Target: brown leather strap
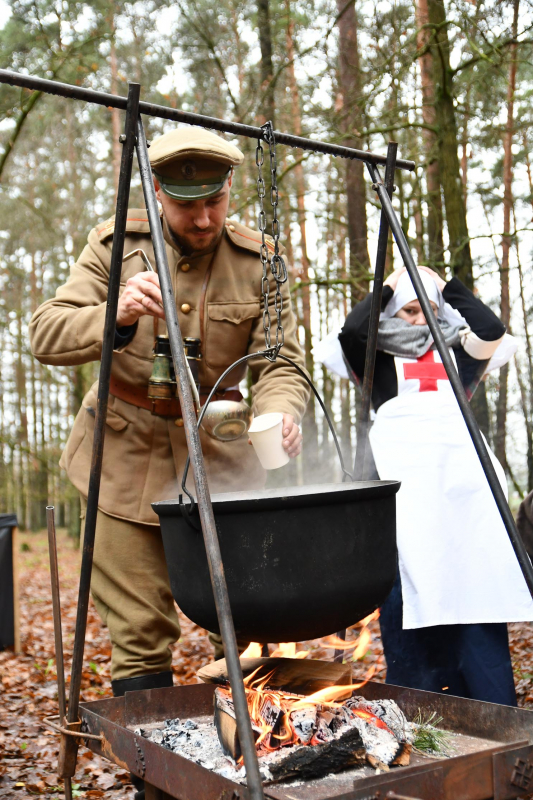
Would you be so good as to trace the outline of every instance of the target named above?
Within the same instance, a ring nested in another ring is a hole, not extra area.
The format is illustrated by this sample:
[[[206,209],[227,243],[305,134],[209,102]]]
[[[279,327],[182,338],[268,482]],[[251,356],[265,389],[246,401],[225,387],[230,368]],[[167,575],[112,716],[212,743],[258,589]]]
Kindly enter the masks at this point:
[[[199,302],[199,314],[200,336],[201,341],[205,342],[205,332],[204,328],[205,318],[205,310],[207,289],[214,262],[214,255],[207,268],[201,290]]]
[[[152,401],[147,394],[148,388],[144,386],[133,385],[119,380],[115,376],[111,375],[109,388],[110,394],[124,401],[137,407],[152,411]]]
[[[153,414],[160,416],[178,418],[182,416],[180,403],[177,398],[154,400],[148,397],[148,387],[135,385],[122,381],[112,375],[110,381],[110,394],[127,403],[148,410]],[[243,399],[240,391],[232,389],[218,391],[214,399],[221,400],[230,400],[238,402]],[[206,400],[212,388],[206,387],[200,387],[200,398],[202,405]]]
[[[153,399],[148,397],[148,387],[144,386],[133,385],[119,380],[111,375],[110,384],[110,394],[125,402],[140,408],[143,408],[158,416],[181,417],[181,408],[178,398],[162,399]]]

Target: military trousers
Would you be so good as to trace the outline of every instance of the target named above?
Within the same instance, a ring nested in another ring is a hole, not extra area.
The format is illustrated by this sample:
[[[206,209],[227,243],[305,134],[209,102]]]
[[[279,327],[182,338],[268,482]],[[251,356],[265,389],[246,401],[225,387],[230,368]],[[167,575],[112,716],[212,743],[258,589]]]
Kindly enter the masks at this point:
[[[159,527],[124,520],[110,516],[98,510],[91,587],[92,598],[99,615],[109,631],[112,646],[111,669],[112,681],[171,670],[172,660],[171,646],[180,638],[180,624],[170,587],[162,540]],[[221,637],[210,632],[209,637],[215,649],[214,658],[223,657]],[[81,498],[82,533],[85,520],[86,498]],[[241,651],[247,644],[239,642]]]

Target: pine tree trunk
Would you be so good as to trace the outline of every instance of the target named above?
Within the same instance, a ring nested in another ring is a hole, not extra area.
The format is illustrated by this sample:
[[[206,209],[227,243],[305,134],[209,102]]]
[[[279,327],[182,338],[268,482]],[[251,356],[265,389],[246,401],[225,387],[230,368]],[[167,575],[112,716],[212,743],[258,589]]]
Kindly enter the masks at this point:
[[[423,235],[424,231],[422,213],[420,203],[420,198],[418,193],[413,193],[411,197],[412,201],[412,212],[415,223],[416,236],[415,241],[415,246],[417,253],[418,264],[422,264],[425,263],[424,241]]]
[[[300,290],[302,303],[302,319],[304,331],[304,352],[306,368],[312,380],[314,375],[314,361],[312,353],[311,310],[311,294],[309,270],[310,264],[307,251],[306,216],[305,201],[305,178],[302,163],[298,162],[294,169],[294,175],[297,198],[297,216],[300,233],[300,248],[301,252],[300,269],[300,275],[303,285]],[[286,44],[288,64],[287,69],[287,80],[291,97],[291,115],[294,134],[298,136],[302,135],[300,100],[294,68],[294,61],[295,55],[293,38],[294,24],[290,16],[290,6],[287,0],[285,6],[287,15]],[[306,444],[306,451],[312,456],[318,452],[318,430],[316,422],[316,407],[314,395],[311,394],[303,422],[303,433]]]
[[[271,30],[269,0],[257,0],[257,21],[261,55],[260,73],[261,77],[261,96],[262,102],[259,111],[260,124],[270,120],[275,128],[275,104],[273,75],[274,75],[272,54],[273,54]]]
[[[25,338],[23,328],[22,301],[22,292],[19,301],[16,322],[17,326],[16,345],[17,349],[16,358],[16,385],[17,401],[16,406],[19,413],[18,439],[17,443],[18,457],[18,480],[19,488],[17,514],[19,521],[19,525],[25,529],[29,529],[31,522],[31,510],[30,506],[31,498],[29,479],[30,473],[29,444],[28,417],[27,411],[28,407],[26,377],[26,372],[23,360],[23,351],[25,344]]]
[[[301,288],[302,298],[302,312],[305,335],[305,348],[306,366],[311,375],[313,368],[311,326],[309,273],[310,264],[307,251],[306,217],[305,200],[305,179],[302,163],[298,162],[294,168],[294,175],[297,198],[297,216],[300,233],[301,264],[300,273],[301,280],[305,285]],[[288,17],[288,22],[286,32],[286,43],[288,64],[287,69],[287,80],[291,97],[291,109],[292,123],[294,134],[298,136],[302,136],[300,101],[294,68],[294,49],[293,36],[294,24],[290,17],[290,6],[286,1],[286,10]]]
[[[525,155],[526,168],[528,177],[529,190],[530,196],[530,202],[533,212],[533,181],[531,163],[529,153],[529,149],[528,142],[527,133],[525,130],[522,135],[523,140],[523,144]],[[533,214],[532,216],[532,223],[533,221]]]
[[[345,0],[337,0],[337,7],[340,17],[338,21],[339,33],[339,69],[340,87],[343,105],[342,118],[342,129],[345,134],[343,144],[347,146],[362,149],[363,143],[360,133],[362,129],[362,76],[359,63],[358,28],[354,2],[347,7]],[[346,178],[348,233],[350,249],[350,276],[356,285],[352,288],[352,301],[358,301],[367,293],[370,263],[367,244],[366,188],[363,162],[349,159],[346,163]]]
[[[121,132],[121,114],[120,110],[112,107],[111,112],[112,152],[113,174],[113,179],[115,194],[115,203],[117,196],[120,172],[121,156],[121,146],[119,140]],[[118,73],[116,52],[115,39],[115,20],[113,16],[112,27],[112,35],[110,55],[111,79],[111,93],[115,95],[118,94]]]
[[[508,329],[510,322],[509,271],[509,255],[512,242],[510,226],[513,201],[512,193],[513,161],[512,146],[514,130],[514,100],[516,85],[517,57],[517,47],[516,43],[510,46],[510,58],[509,75],[507,91],[507,120],[504,138],[504,151],[503,178],[504,186],[502,256],[500,274],[500,315],[503,323]],[[496,423],[495,452],[502,465],[507,468],[506,445],[506,433],[509,365],[500,368],[500,381],[496,412]],[[514,0],[513,29],[513,36],[516,40],[519,8],[519,0]]]
[[[529,321],[527,304],[524,289],[524,277],[518,245],[516,241],[518,273],[521,305],[523,320],[525,340],[525,345],[527,361],[527,387],[521,382],[519,383],[527,437],[527,493],[533,489],[533,351],[529,326]],[[514,225],[516,229],[516,218],[514,218]]]
[[[463,123],[461,142],[462,151],[461,160],[461,174],[463,189],[463,193],[465,208],[467,207],[468,187],[467,179],[468,167],[468,156],[467,152],[468,140],[468,123],[470,115],[468,93],[465,105],[465,109]]]
[[[429,261],[432,267],[442,265],[444,249],[443,238],[443,220],[440,172],[438,156],[438,138],[436,132],[428,128],[424,128],[423,137],[426,161],[427,207],[428,216],[427,221]],[[416,5],[417,45],[418,50],[422,52],[419,61],[422,95],[422,115],[424,123],[432,128],[436,128],[435,91],[433,69],[433,58],[431,52],[427,49],[431,36],[428,26],[428,0],[417,0]]]
[[[471,399],[470,404],[475,417],[480,429],[490,443],[491,434],[490,423],[490,413],[485,383],[482,380]]]
[[[440,177],[442,182],[449,242],[450,264],[453,274],[462,280],[469,288],[473,288],[472,262],[458,152],[458,137],[453,95],[453,85],[450,67],[450,49],[447,30],[444,0],[428,0],[428,21],[432,25],[430,50],[432,56],[435,97],[434,104],[438,135]]]

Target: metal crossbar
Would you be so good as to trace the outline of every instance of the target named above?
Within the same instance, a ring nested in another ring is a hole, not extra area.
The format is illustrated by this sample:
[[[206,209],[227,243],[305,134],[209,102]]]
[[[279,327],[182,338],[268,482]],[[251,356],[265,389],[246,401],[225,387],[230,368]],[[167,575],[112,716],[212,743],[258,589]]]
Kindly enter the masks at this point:
[[[125,110],[127,105],[127,97],[120,96],[46,79],[26,75],[3,69],[0,72],[0,82],[46,93]],[[139,101],[139,112],[148,116],[180,122],[256,139],[264,139],[263,128],[224,120],[151,103]],[[274,132],[276,142],[291,147],[348,159],[354,159],[376,164],[386,164],[386,156],[370,152],[314,140],[277,131]],[[396,168],[413,171],[416,165],[413,161],[397,159]]]

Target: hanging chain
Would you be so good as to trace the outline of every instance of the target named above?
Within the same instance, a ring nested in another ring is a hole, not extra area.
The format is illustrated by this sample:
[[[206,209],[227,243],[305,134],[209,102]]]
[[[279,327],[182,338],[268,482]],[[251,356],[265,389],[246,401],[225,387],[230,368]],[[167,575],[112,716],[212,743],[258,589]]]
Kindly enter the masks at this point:
[[[281,287],[287,280],[287,272],[285,262],[279,251],[279,241],[280,231],[277,210],[279,202],[279,196],[277,184],[277,166],[274,131],[270,121],[261,127],[264,139],[269,147],[269,153],[271,180],[270,200],[273,210],[272,235],[274,250],[273,254],[270,258],[265,236],[266,226],[266,216],[264,208],[264,200],[266,193],[266,188],[262,172],[262,168],[264,164],[264,152],[261,139],[258,140],[256,151],[256,164],[258,169],[257,182],[257,188],[259,203],[258,225],[261,235],[260,257],[263,270],[262,276],[263,316],[263,323],[266,348],[273,350],[271,361],[275,359],[284,342],[284,331],[282,323],[283,298],[281,292]],[[271,321],[269,307],[269,298],[270,288],[268,272],[268,264],[275,280],[276,288],[274,307],[277,322],[275,346],[271,342]]]
[[[269,311],[269,291],[268,268],[269,255],[265,239],[266,219],[266,215],[264,209],[264,199],[266,191],[264,179],[262,173],[262,169],[264,162],[264,152],[261,140],[258,139],[256,150],[256,164],[258,169],[257,180],[257,189],[259,205],[258,225],[262,237],[260,251],[260,257],[262,265],[262,293],[264,305],[263,310],[263,323],[265,338],[265,345],[268,350],[271,346],[271,323]]]

